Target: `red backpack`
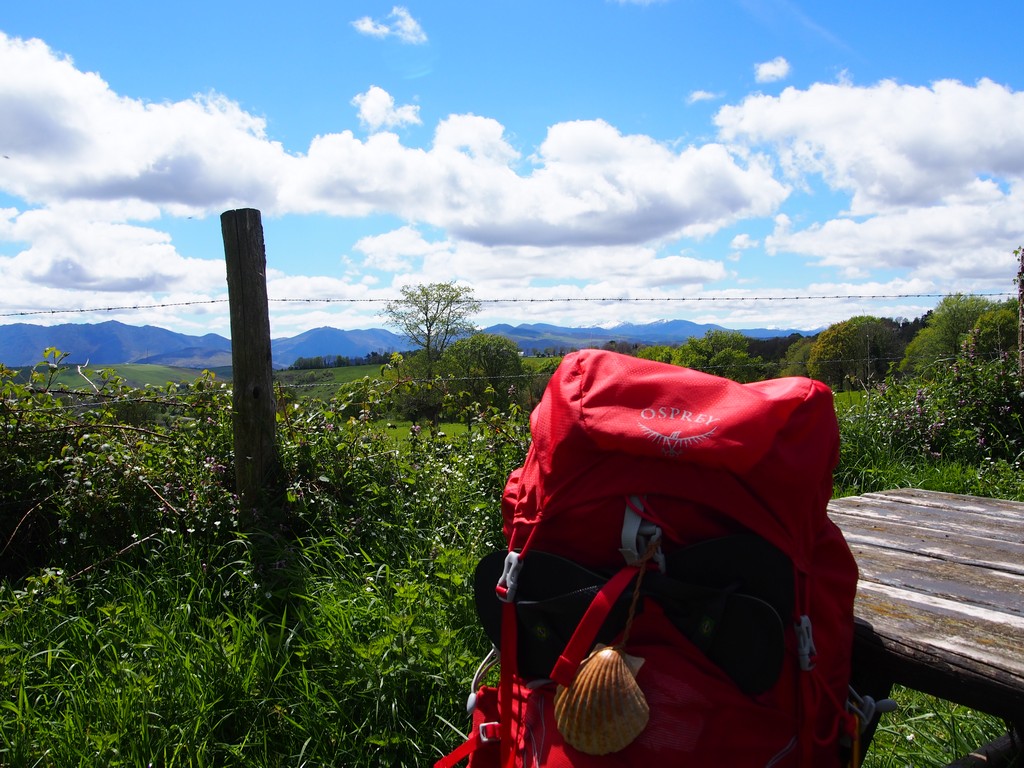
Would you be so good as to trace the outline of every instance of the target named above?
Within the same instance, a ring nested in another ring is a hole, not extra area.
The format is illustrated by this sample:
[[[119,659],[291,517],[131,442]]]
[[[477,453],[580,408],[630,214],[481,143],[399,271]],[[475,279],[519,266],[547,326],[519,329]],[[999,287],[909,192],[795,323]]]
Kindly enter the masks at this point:
[[[523,466],[511,474],[501,504],[509,550],[484,558],[476,572],[477,611],[502,663],[499,687],[480,686],[482,667],[470,698],[474,726],[465,744],[435,765],[446,768],[468,757],[475,768],[526,766],[790,766],[832,768],[841,764],[840,740],[857,727],[847,710],[857,568],[845,540],[826,514],[838,452],[838,430],[830,389],[818,382],[798,377],[742,384],[688,369],[597,350],[569,354],[558,367],[531,419],[532,445]]]

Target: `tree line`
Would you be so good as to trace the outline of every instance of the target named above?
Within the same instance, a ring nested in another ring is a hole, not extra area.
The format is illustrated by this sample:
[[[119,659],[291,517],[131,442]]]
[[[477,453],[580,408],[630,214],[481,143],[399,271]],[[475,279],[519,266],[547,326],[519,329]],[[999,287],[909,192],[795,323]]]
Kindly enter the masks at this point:
[[[321,355],[309,357],[299,357],[289,366],[289,370],[316,370],[354,366],[371,365],[382,365],[387,363],[389,359],[389,354],[378,352],[370,352],[363,356],[329,355]]]
[[[766,339],[749,338],[739,331],[713,330],[675,345],[645,345],[632,342],[606,342],[604,348],[650,360],[679,365],[744,382],[787,376],[807,376],[823,381],[837,390],[868,387],[892,376],[936,377],[944,364],[960,355],[969,340],[971,353],[990,360],[1017,350],[1018,310],[1015,300],[996,301],[980,296],[959,293],[945,296],[932,311],[913,319],[860,315],[834,324],[814,336],[793,335]],[[402,288],[402,297],[386,305],[387,321],[409,340],[413,351],[392,355],[381,365],[384,378],[394,383],[391,410],[398,418],[438,420],[448,412],[463,411],[469,402],[505,409],[512,405],[532,408],[558,358],[527,366],[516,343],[500,336],[478,332],[471,319],[481,306],[470,288],[449,282]]]

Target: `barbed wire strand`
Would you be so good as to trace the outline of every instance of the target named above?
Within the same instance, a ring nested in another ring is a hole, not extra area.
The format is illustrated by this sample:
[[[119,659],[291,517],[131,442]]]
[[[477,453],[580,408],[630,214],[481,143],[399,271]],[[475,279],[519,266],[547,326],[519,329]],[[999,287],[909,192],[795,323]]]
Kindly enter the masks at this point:
[[[927,298],[942,298],[952,294],[946,293],[837,294],[778,296],[692,296],[670,297],[549,297],[545,298],[527,297],[493,298],[478,299],[480,304],[543,303],[694,303],[735,302],[740,303],[839,300],[877,300]],[[204,300],[80,308],[22,310],[0,313],[0,317],[20,317],[50,315],[129,311],[223,304],[229,302],[227,298]],[[384,298],[269,298],[270,303],[341,304],[384,304],[399,300]],[[1013,297],[1017,293],[1010,291],[977,293],[970,295],[984,297]]]

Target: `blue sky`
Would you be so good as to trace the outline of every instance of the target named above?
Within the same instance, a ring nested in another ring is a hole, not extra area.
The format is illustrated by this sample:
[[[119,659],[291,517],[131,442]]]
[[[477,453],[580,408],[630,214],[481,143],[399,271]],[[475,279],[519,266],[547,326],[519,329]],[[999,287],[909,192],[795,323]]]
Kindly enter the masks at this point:
[[[861,313],[915,318],[951,292],[1015,295],[1013,249],[1024,243],[1024,74],[1018,50],[1024,3],[997,0],[969,8],[950,2],[799,3],[794,0],[512,0],[407,2],[169,3],[49,1],[3,4],[0,15],[0,322],[95,322],[113,319],[192,333],[229,333],[220,213],[248,206],[262,211],[271,299],[271,312],[273,334],[287,337],[317,326],[381,327],[380,305],[409,284],[456,280],[484,301],[478,324],[546,322],[578,326],[682,318],[734,327],[817,328]],[[133,310],[55,312],[138,306]]]

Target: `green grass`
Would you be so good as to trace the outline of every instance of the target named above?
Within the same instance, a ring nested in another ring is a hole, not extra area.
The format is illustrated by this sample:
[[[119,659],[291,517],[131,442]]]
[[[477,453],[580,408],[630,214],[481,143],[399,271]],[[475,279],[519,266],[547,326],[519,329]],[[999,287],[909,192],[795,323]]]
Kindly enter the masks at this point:
[[[380,378],[380,365],[358,365],[333,368],[294,370],[282,370],[274,372],[274,380],[286,386],[299,386],[307,384],[312,384],[328,386],[336,386],[361,379],[365,377]]]
[[[891,695],[899,706],[896,712],[884,715],[863,763],[865,768],[941,768],[1007,732],[1006,726],[1002,721],[958,705],[898,686]]]
[[[143,388],[147,386],[163,388],[169,383],[191,383],[201,376],[204,371],[200,369],[144,364],[121,364],[116,366],[97,366],[83,367],[80,372],[76,367],[62,366],[53,381],[53,386],[73,390],[90,390],[103,384],[102,371],[110,371],[122,378],[128,387]],[[230,369],[217,368],[212,371],[220,378],[230,380]],[[19,380],[26,381],[32,368],[19,368]],[[44,367],[37,366],[36,370],[43,371]]]
[[[23,590],[4,589],[0,614],[0,684],[7,693],[0,705],[0,766],[133,766],[420,765],[434,760],[455,738],[444,719],[459,708],[481,648],[477,634],[465,628],[467,604],[460,572],[469,567],[461,553],[449,553],[443,565],[423,562],[374,563],[336,539],[306,542],[293,553],[292,582],[270,596],[248,572],[248,554],[242,545],[204,557],[173,534],[168,542],[150,547],[145,567],[123,563],[76,581],[51,573],[33,581]]]
[[[83,367],[81,372],[74,366],[61,366],[62,370],[55,377],[54,382],[57,387],[78,390],[88,390],[102,385],[102,371],[109,371],[123,379],[126,386],[137,388],[152,387],[163,388],[169,383],[190,383],[201,376],[204,369],[145,364],[125,364]],[[362,365],[323,369],[293,370],[278,370],[273,373],[274,381],[287,388],[293,388],[299,392],[306,390],[317,393],[320,397],[333,395],[339,385],[367,377],[378,378],[380,374],[380,365]],[[231,366],[208,368],[219,381],[231,381]],[[26,381],[30,368],[21,368],[18,373],[21,379]]]
[[[479,552],[473,547],[444,547],[434,538],[435,559],[403,558],[384,564],[340,539],[305,540],[295,547],[273,594],[252,572],[251,553],[242,541],[213,552],[194,547],[184,534],[171,534],[125,561],[76,579],[48,572],[17,591],[6,586],[0,594],[0,684],[8,693],[0,704],[0,766],[330,766],[427,765],[460,742],[466,724],[461,714],[473,669],[485,646],[468,601],[468,576]],[[903,688],[895,690],[899,712],[885,716],[865,763],[868,768],[940,766],[1003,733],[1002,722]]]

